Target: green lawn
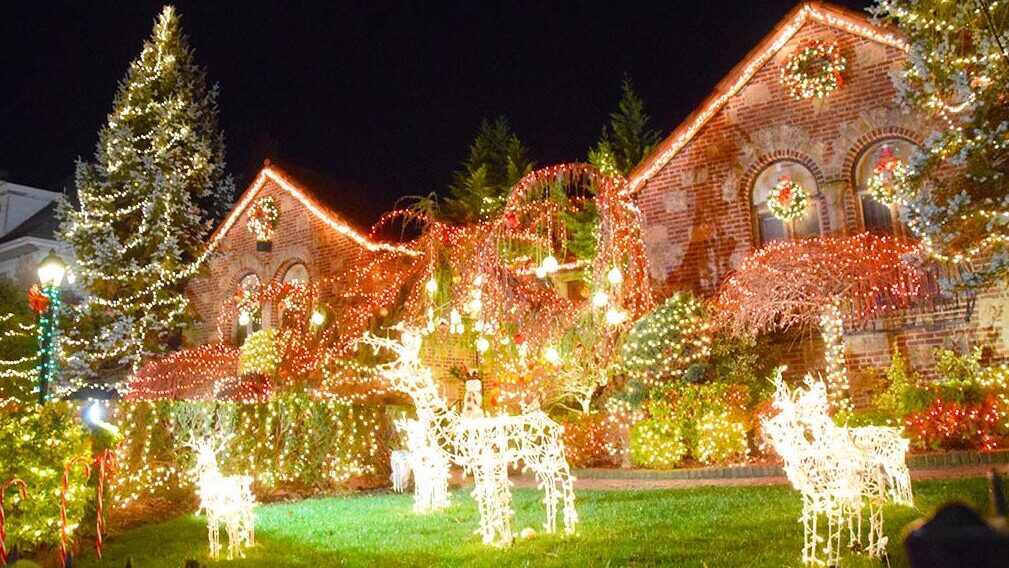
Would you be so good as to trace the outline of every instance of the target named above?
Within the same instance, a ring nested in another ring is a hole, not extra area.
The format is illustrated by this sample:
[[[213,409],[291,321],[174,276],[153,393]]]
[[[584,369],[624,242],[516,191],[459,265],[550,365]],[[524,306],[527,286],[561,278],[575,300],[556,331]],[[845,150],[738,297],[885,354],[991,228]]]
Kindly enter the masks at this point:
[[[575,537],[540,535],[503,551],[482,546],[474,533],[478,516],[469,492],[455,491],[453,506],[445,512],[422,516],[411,513],[411,495],[374,494],[342,498],[310,499],[302,502],[263,506],[258,509],[257,543],[244,560],[209,562],[204,518],[185,516],[145,526],[108,538],[102,563],[89,556],[80,566],[121,568],[130,555],[136,568],[180,568],[186,558],[198,558],[203,564],[241,567],[416,566],[685,566],[797,566],[802,542],[799,495],[788,487],[766,487],[623,491],[580,491],[577,506],[582,520]],[[978,478],[915,483],[917,506],[928,513],[947,500],[959,499],[988,510],[986,481]],[[921,514],[908,507],[889,507],[886,512],[886,527],[894,566],[905,566],[900,537],[901,528]],[[540,495],[531,490],[515,491],[516,527],[541,527]],[[847,557],[843,566],[879,566],[858,557]]]

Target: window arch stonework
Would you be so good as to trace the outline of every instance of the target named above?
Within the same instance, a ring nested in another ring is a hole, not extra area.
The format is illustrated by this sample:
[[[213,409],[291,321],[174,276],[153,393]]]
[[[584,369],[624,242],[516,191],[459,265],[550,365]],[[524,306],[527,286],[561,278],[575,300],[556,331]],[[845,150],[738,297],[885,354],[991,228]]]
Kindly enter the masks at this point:
[[[746,195],[751,221],[752,237],[755,249],[770,241],[813,236],[829,232],[831,228],[827,209],[828,205],[821,189],[824,184],[822,172],[815,162],[800,153],[788,150],[772,152],[751,164],[742,180],[743,188],[742,194]],[[782,175],[787,175],[804,186],[811,195],[808,215],[796,221],[781,221],[771,215],[766,206],[767,194]]]

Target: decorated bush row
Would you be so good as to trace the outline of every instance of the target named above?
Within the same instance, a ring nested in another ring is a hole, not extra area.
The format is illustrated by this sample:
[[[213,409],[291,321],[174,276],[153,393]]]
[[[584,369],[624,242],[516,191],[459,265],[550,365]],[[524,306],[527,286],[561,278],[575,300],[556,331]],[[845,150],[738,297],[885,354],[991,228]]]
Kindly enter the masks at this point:
[[[123,427],[124,441],[116,451],[121,473],[113,482],[113,499],[120,508],[142,499],[192,493],[192,481],[186,473],[191,466],[192,456],[187,444],[197,435],[200,422],[213,415],[219,423],[216,428],[225,430],[230,438],[225,455],[219,456],[222,472],[240,472],[252,476],[257,496],[286,492],[308,493],[377,485],[386,474],[388,459],[386,443],[388,436],[384,407],[377,405],[353,405],[317,399],[298,392],[275,396],[267,402],[249,403],[203,401],[170,401],[123,403],[118,407],[116,422]]]

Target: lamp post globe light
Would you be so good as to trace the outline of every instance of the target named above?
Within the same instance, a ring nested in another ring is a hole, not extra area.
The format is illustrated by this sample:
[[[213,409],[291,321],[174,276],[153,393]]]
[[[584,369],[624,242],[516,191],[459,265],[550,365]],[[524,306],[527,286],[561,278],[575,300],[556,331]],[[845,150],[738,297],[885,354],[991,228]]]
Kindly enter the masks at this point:
[[[39,341],[39,404],[44,404],[48,396],[49,385],[55,380],[59,306],[59,289],[65,275],[67,266],[64,260],[52,248],[47,256],[38,264],[37,271],[42,291],[49,301],[46,310],[39,315],[38,337]]]

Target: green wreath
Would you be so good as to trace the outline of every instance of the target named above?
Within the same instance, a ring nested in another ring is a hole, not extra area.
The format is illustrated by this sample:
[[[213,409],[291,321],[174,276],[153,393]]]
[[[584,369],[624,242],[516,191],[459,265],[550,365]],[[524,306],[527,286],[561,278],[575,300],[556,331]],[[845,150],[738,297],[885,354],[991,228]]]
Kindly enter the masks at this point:
[[[781,81],[792,96],[798,99],[819,98],[825,97],[842,84],[842,74],[846,68],[846,63],[836,44],[814,39],[791,55],[781,69]]]
[[[799,219],[804,215],[810,199],[810,194],[804,187],[787,176],[782,176],[769,193],[767,204],[771,213],[780,220],[787,221]]]

